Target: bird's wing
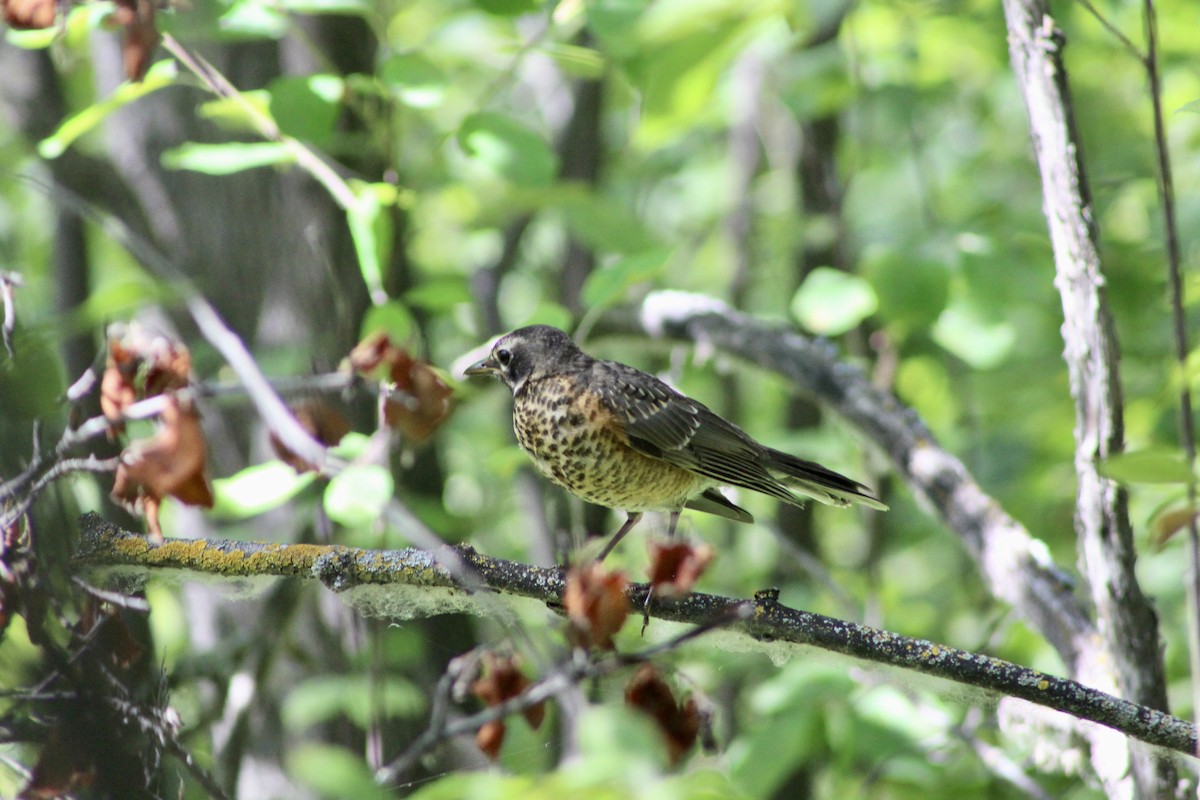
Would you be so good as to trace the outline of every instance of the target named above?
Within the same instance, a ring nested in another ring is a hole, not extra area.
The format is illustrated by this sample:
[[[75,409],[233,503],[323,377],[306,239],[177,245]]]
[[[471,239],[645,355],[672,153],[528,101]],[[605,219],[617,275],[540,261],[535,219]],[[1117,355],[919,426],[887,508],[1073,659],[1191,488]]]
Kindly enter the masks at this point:
[[[633,448],[643,454],[708,477],[720,483],[751,489],[794,503],[802,502],[767,470],[766,449],[757,443],[739,428],[725,420],[700,403],[677,392],[653,376],[613,362],[598,362],[592,377],[613,414],[614,420]]]
[[[653,376],[614,362],[599,362],[594,377],[606,389],[601,393],[611,408],[615,422],[632,447],[643,454],[708,477],[717,482],[757,491],[793,504],[803,503],[797,491],[824,503],[839,506],[859,503],[884,511],[888,507],[873,496],[867,487],[828,468],[761,445],[740,428],[724,419],[702,404],[677,392]]]

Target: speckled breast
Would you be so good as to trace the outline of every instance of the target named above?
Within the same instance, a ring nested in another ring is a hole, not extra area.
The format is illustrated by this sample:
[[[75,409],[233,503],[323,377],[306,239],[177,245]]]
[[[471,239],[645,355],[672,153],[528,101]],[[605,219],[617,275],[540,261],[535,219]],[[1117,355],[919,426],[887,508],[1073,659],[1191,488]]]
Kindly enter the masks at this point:
[[[634,451],[622,436],[610,413],[592,393],[576,391],[573,379],[567,376],[556,376],[525,384],[514,400],[514,428],[519,444],[529,453],[538,469],[552,481],[587,501],[626,511],[679,510],[687,499],[713,484],[711,480]]]

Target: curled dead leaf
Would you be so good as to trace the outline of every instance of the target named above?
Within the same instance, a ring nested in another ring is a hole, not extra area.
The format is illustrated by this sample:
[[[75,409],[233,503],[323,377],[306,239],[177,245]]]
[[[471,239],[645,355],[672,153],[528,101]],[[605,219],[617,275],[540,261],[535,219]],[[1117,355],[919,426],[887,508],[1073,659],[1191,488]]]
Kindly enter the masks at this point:
[[[476,733],[476,745],[490,760],[495,761],[499,757],[506,731],[504,720],[493,720],[482,725]]]
[[[384,424],[397,431],[410,443],[415,444],[426,440],[447,419],[453,408],[451,389],[431,365],[415,357],[405,349],[394,344],[385,332],[375,332],[354,347],[347,360],[350,368],[363,374],[371,374],[391,384],[392,390],[384,402],[383,414]]]
[[[206,444],[198,413],[192,405],[171,396],[157,423],[158,431],[152,438],[133,442],[122,451],[112,494],[113,498],[135,509],[140,505],[145,516],[152,536],[162,538],[158,520],[158,509],[162,498],[169,495],[188,505],[212,507],[213,497],[205,474],[206,458]]]
[[[642,664],[626,687],[625,698],[628,705],[649,715],[655,722],[665,738],[671,763],[677,764],[697,740],[701,727],[701,716],[693,698],[688,697],[681,703],[677,701],[671,688],[651,664]]]
[[[1185,507],[1166,510],[1155,517],[1151,525],[1152,532],[1150,537],[1151,543],[1157,547],[1161,547],[1177,533],[1190,525],[1193,520],[1200,516],[1200,509],[1193,507],[1185,506]]]
[[[9,26],[15,29],[43,29],[51,27],[55,22],[57,10],[57,3],[53,0],[0,0],[4,22]]]
[[[599,562],[592,561],[568,571],[563,597],[563,604],[569,620],[568,635],[574,645],[584,649],[614,649],[613,637],[623,625],[629,613],[629,607],[626,592],[628,581],[624,573],[619,571],[610,572]]]
[[[528,688],[530,681],[520,670],[519,660],[514,656],[508,656],[489,651],[483,655],[483,676],[471,684],[471,692],[490,707],[498,705],[518,696]],[[522,712],[528,724],[536,730],[543,723],[545,712],[545,702],[540,702],[530,706]]]
[[[471,693],[490,707],[497,706],[521,695],[531,683],[519,669],[519,660],[514,656],[488,651],[482,655],[482,676],[471,683]],[[506,730],[504,720],[496,720],[484,724],[476,734],[476,745],[492,760],[498,758]],[[545,714],[545,701],[528,706],[522,712],[529,725],[536,729],[542,724]]]
[[[155,16],[156,12],[155,0],[116,0],[115,7],[112,17],[114,22],[123,28],[122,43],[122,58],[126,77],[131,81],[141,81],[149,65],[151,57],[161,38],[156,26]]]
[[[679,596],[689,593],[714,557],[715,549],[706,542],[695,546],[685,541],[672,541],[667,543],[651,542],[650,547],[649,577],[653,593],[662,596]]]
[[[123,430],[121,419],[127,408],[142,399],[186,388],[189,384],[191,363],[189,350],[182,344],[160,334],[154,333],[135,323],[110,325],[108,336],[108,352],[105,371],[101,381],[100,405],[105,417],[114,423],[114,433]]]

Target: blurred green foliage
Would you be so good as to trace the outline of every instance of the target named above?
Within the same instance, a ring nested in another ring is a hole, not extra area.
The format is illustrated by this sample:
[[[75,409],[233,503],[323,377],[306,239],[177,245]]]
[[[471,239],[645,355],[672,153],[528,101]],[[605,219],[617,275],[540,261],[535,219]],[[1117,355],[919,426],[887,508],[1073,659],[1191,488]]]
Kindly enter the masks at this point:
[[[161,165],[220,177],[251,169],[296,170],[294,143],[332,159],[369,154],[385,167],[378,174],[342,173],[353,201],[343,207],[361,278],[376,302],[352,327],[424,347],[429,361],[444,368],[495,333],[481,307],[494,302],[500,330],[537,322],[589,328],[609,309],[663,288],[704,292],[763,319],[792,320],[811,333],[837,337],[848,359],[878,370],[1002,505],[1044,542],[1060,565],[1074,563],[1072,409],[1062,357],[1061,312],[1024,109],[1008,63],[1000,4],[980,0],[825,2],[614,0],[546,6],[527,0],[392,3],[219,0],[162,15],[186,46],[235,48],[299,37],[295,15],[354,14],[379,43],[373,72],[341,75],[331,67],[276,77],[233,101],[208,97],[193,113],[228,132],[225,141],[172,141]],[[650,727],[619,708],[620,680],[598,682],[569,765],[556,767],[555,733],[513,720],[500,771],[456,774],[435,759],[414,797],[855,797],[1024,797],[971,747],[973,738],[994,745],[1054,797],[1095,797],[1083,778],[1038,767],[971,702],[861,674],[852,665],[724,653],[699,641],[671,657],[681,685],[715,701],[720,754],[697,755],[672,772]],[[1180,543],[1148,548],[1151,521],[1184,494],[1173,392],[1197,375],[1170,367],[1160,215],[1145,75],[1134,57],[1078,3],[1058,6],[1122,353],[1131,455],[1107,463],[1107,474],[1129,483],[1143,579],[1161,615],[1175,712],[1189,712]],[[773,500],[740,496],[761,523],[737,528],[717,519],[685,514],[683,532],[717,545],[718,558],[699,588],[742,595],[777,585],[785,602],[1061,672],[1055,651],[986,595],[955,538],[891,481],[885,518],[815,508],[816,577],[773,531]],[[100,224],[87,229],[96,253],[90,301],[73,318],[55,312],[45,188],[37,180],[0,180],[0,268],[21,271],[15,360],[0,351],[0,429],[7,434],[32,417],[61,414],[66,376],[54,349],[67,335],[171,296],[169,282],[133,264]],[[443,477],[434,496],[400,495],[439,534],[497,556],[529,560],[535,526],[501,387],[462,383],[456,413],[430,444]],[[339,720],[361,733],[376,714],[415,718],[427,712],[415,633],[392,629],[383,634],[390,677],[373,688],[358,674],[317,674],[295,683],[282,706],[286,774],[315,797],[377,796],[362,749],[317,739]],[[887,468],[835,420],[797,431],[787,424],[790,389],[780,378],[679,346],[596,336],[588,349],[654,371],[738,421],[757,438],[880,486]],[[374,524],[394,482],[381,465],[355,467],[315,493],[276,462],[220,471],[213,521],[239,520],[226,534],[256,538],[255,515],[282,507],[296,519],[323,518],[345,542],[394,542]],[[98,97],[91,88],[85,33],[99,18],[87,5],[72,11],[58,51],[72,116],[39,144],[0,127],[0,159],[27,176],[70,147],[99,155],[106,116],[152,91],[178,91],[197,82],[164,57],[143,84]],[[1200,206],[1188,188],[1200,181],[1200,80],[1194,69],[1194,11],[1186,0],[1159,3],[1163,84],[1184,236],[1200,228]],[[805,206],[803,149],[826,147],[840,205],[823,210]],[[37,653],[14,621],[0,644],[0,684],[21,684]],[[197,659],[173,632],[183,612],[164,599],[150,618],[170,665]],[[580,81],[601,87],[590,133],[564,148],[571,116],[585,100]],[[640,580],[647,532],[638,532],[611,557]],[[1105,6],[1110,22],[1141,42],[1140,3]],[[542,654],[561,648],[558,619],[525,619]],[[579,508],[549,489],[550,525],[581,529]],[[573,243],[595,258],[587,275],[566,277],[564,254]],[[312,338],[275,357],[303,365],[328,322],[316,319]],[[593,180],[570,172],[581,148],[600,160]],[[292,143],[262,141],[253,115],[271,120]],[[733,143],[739,125],[752,130],[751,159]],[[813,254],[841,251],[845,263],[812,263]],[[506,631],[480,622],[479,639],[495,641]],[[0,768],[0,795],[22,784]],[[1196,319],[1196,280],[1189,279],[1189,321]],[[506,241],[520,227],[515,256],[504,262]],[[286,265],[264,265],[273,280],[287,281]],[[481,295],[479,277],[491,271],[496,284]],[[7,32],[25,47],[50,43]],[[820,126],[833,126],[833,140],[817,141]],[[1188,267],[1198,251],[1184,240]]]

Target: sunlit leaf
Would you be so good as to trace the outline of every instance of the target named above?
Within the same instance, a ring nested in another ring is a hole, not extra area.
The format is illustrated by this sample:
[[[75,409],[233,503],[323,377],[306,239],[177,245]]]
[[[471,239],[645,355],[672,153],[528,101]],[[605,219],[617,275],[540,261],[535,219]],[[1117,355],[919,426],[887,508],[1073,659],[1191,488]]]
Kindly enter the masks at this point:
[[[240,91],[236,97],[225,97],[213,99],[202,103],[197,110],[198,116],[212,121],[226,130],[247,132],[257,130],[257,121],[254,114],[260,114],[266,118],[270,118],[270,110],[271,94],[265,90]]]
[[[89,106],[65,120],[54,133],[39,143],[38,152],[43,158],[53,159],[59,156],[79,138],[97,126],[110,114],[120,108],[157,90],[175,84],[177,77],[177,66],[174,60],[167,59],[158,62],[150,67],[140,82],[125,81],[107,98]]]
[[[411,313],[403,303],[395,300],[373,306],[366,312],[360,331],[359,341],[364,340],[371,334],[381,331],[387,333],[390,339],[395,342],[404,342],[412,335],[416,325]]]
[[[620,259],[614,263],[593,271],[586,279],[581,291],[581,300],[587,307],[604,307],[620,300],[631,287],[660,275],[667,263],[673,251],[669,248],[657,248],[652,250]]]
[[[1016,342],[1016,330],[1008,320],[990,320],[969,303],[959,302],[951,305],[939,317],[933,329],[934,340],[945,349],[977,369],[990,369],[1000,364],[1009,356]]]
[[[792,299],[791,310],[796,319],[809,330],[818,334],[832,336],[841,334],[855,327],[874,312],[877,306],[877,298],[871,286],[860,276],[826,267],[820,267],[811,271]]]
[[[216,144],[192,143],[185,144],[162,153],[162,165],[169,169],[189,170],[212,175],[227,175],[250,169],[294,163],[295,154],[290,145],[283,142],[259,142]]]
[[[218,21],[218,28],[226,38],[275,39],[283,37],[288,32],[289,22],[287,14],[275,6],[255,0],[240,0],[229,7],[228,11],[222,15]]]
[[[381,517],[384,508],[392,497],[394,483],[391,475],[384,467],[372,465],[353,465],[343,470],[332,478],[325,492],[324,499],[325,511],[332,520],[348,528],[356,528],[368,525]]]
[[[1143,450],[1116,454],[1099,462],[1099,471],[1107,477],[1122,483],[1135,484],[1187,483],[1193,480],[1192,473],[1181,453],[1167,450]]]
[[[415,53],[393,55],[381,65],[378,76],[394,95],[407,105],[416,108],[430,108],[440,104],[447,88],[445,76],[437,66],[425,57]]]
[[[10,44],[19,48],[31,50],[44,49],[52,45],[62,33],[56,24],[49,27],[40,29],[20,30],[9,28],[5,31],[5,40]]]
[[[518,185],[531,186],[543,186],[552,182],[558,170],[558,158],[542,136],[514,118],[494,112],[481,112],[468,116],[458,131],[458,144],[466,154],[498,175]]]
[[[307,76],[289,76],[276,79],[268,88],[270,99],[269,109],[271,115],[284,133],[319,146],[327,146],[331,141],[336,123],[341,112],[341,105],[345,87],[344,81],[338,76],[322,74]]]
[[[213,480],[214,502],[212,515],[222,518],[245,518],[257,515],[281,506],[311,483],[316,476],[312,473],[298,474],[294,469],[281,461],[274,460],[246,468],[227,478]]]

